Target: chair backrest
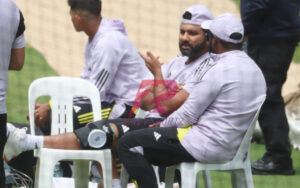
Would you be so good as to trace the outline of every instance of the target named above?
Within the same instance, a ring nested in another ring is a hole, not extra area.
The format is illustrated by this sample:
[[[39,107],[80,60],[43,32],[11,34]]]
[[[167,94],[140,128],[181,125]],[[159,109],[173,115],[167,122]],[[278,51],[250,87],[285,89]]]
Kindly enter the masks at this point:
[[[86,97],[90,99],[92,106],[94,120],[101,120],[101,106],[100,95],[98,90],[95,85],[88,81],[80,78],[64,77],[45,77],[36,80],[32,82],[29,88],[28,94],[29,100],[29,112],[31,133],[35,135],[34,128],[34,113],[36,100],[41,96],[50,96],[52,103],[51,112],[52,110],[51,125],[51,135],[55,135],[73,131],[73,97]]]
[[[241,159],[245,161],[248,156],[248,154],[250,147],[250,145],[252,137],[257,120],[262,106],[265,100],[265,98],[264,96],[261,100],[261,102],[257,111],[255,114],[253,119],[248,129],[247,130],[241,143],[234,158],[233,157],[233,161]]]

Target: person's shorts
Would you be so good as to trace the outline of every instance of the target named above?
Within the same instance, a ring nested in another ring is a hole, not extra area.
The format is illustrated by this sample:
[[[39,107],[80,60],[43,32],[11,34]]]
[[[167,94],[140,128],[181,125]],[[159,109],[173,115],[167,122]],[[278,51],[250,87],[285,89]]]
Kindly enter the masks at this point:
[[[92,108],[91,104],[87,103],[75,103],[73,106],[73,120],[74,130],[78,129],[85,126],[86,125],[91,122],[93,122],[93,115]],[[105,102],[101,102],[101,111],[102,119],[108,119],[115,105],[115,102],[111,103]],[[127,117],[133,118],[135,117],[135,113],[131,110],[133,108],[130,106],[125,104],[125,111],[121,114],[120,118],[129,118]],[[44,135],[49,135],[51,131],[51,116],[46,122],[46,127],[41,129]]]
[[[92,106],[89,104],[82,104],[78,103],[80,104],[74,104],[73,109],[74,117],[73,115],[74,129],[75,130],[82,127],[83,127],[88,124],[88,123],[93,122],[93,117]],[[102,119],[108,119],[114,107],[115,103],[113,102],[114,103],[101,102],[101,111]],[[126,106],[125,112],[119,117],[122,118],[126,118],[130,116],[131,110],[132,107],[128,105],[124,105]]]

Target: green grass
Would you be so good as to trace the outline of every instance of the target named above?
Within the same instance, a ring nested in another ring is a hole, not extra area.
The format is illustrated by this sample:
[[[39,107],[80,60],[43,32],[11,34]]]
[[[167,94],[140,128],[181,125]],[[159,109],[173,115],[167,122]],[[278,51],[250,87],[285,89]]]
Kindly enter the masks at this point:
[[[239,7],[240,7],[240,0],[233,0],[234,3]]]
[[[49,76],[53,76],[58,75],[48,64],[42,54],[33,48],[27,45],[26,50],[25,63],[23,69],[20,71],[9,71],[9,79],[7,95],[7,107],[8,121],[11,122],[23,123],[27,123],[26,116],[28,112],[28,89],[31,82],[36,79],[42,77]]]
[[[255,188],[296,188],[300,187],[299,178],[300,180],[300,151],[296,150],[293,150],[292,156],[294,168],[296,171],[296,175],[292,176],[272,175],[253,175],[253,179]],[[211,171],[212,181],[212,186],[214,187],[231,188],[231,182],[229,173],[221,172]],[[265,146],[261,144],[251,144],[251,149],[250,153],[251,157],[251,161],[254,161],[260,158],[264,154],[265,150]],[[200,187],[205,187],[202,183],[202,178],[198,179],[200,180]]]
[[[293,61],[296,63],[300,64],[300,46],[299,43],[294,54]]]
[[[299,63],[300,65],[300,48],[299,43],[294,53],[293,61],[296,63]],[[240,8],[240,1],[242,0],[231,0],[238,6],[236,7]]]

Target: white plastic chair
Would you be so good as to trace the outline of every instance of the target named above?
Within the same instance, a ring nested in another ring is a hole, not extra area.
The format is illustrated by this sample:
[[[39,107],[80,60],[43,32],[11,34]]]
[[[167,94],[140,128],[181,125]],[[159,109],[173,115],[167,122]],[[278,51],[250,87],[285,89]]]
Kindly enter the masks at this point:
[[[186,162],[183,162],[177,165],[172,166],[167,168],[165,180],[166,184],[165,188],[172,188],[174,179],[175,169],[179,169],[182,175],[182,188],[195,188],[197,183],[198,172],[202,171],[203,178],[205,187],[210,188],[212,187],[210,175],[209,171],[212,170],[222,171],[226,171],[231,172],[231,180],[233,188],[244,188],[242,187],[252,188],[254,187],[253,182],[251,168],[250,156],[249,158],[251,140],[254,130],[257,119],[262,105],[265,99],[264,97],[261,103],[241,143],[233,160],[225,163],[219,164],[212,164],[197,162],[190,163]]]
[[[94,120],[101,120],[101,103],[98,89],[90,82],[84,79],[67,77],[46,77],[35,80],[29,87],[29,110],[31,134],[35,135],[34,128],[34,113],[35,103],[38,97],[43,96],[50,96],[52,103],[52,116],[51,135],[62,134],[68,132],[73,132],[73,96],[81,96],[89,98],[91,102],[94,116]],[[103,182],[105,188],[111,188],[112,184],[111,154],[110,149],[100,150],[71,150],[53,149],[42,148],[34,150],[34,155],[38,158],[35,181],[35,188],[52,188],[52,178],[55,164],[59,161],[62,160],[74,161],[75,179],[75,188],[86,188],[88,187],[90,167],[89,162],[92,161],[96,161],[101,164],[103,172]]]

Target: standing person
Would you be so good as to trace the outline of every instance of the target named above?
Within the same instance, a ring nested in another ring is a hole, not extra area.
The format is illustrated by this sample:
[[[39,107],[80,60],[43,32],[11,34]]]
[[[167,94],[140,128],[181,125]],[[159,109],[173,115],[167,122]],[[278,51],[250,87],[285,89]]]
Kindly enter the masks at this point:
[[[5,186],[5,177],[2,157],[3,155],[3,151],[6,141],[6,126],[7,118],[6,99],[6,95],[8,80],[8,70],[21,70],[24,64],[25,54],[25,39],[23,34],[25,29],[24,20],[22,14],[16,4],[11,0],[0,0],[0,63],[0,154],[1,158],[0,163],[0,186],[1,188]]]
[[[264,78],[262,73],[255,63],[242,51],[243,31],[244,31],[242,23],[234,16],[230,14],[224,14],[219,16],[211,22],[203,22],[202,27],[210,30],[214,36],[212,39],[212,51],[217,54],[212,57],[215,61],[215,65],[206,72],[196,85],[186,102],[176,111],[163,121],[159,127],[138,130],[130,132],[121,137],[118,143],[118,153],[121,160],[132,178],[136,179],[140,188],[154,188],[158,187],[154,171],[151,164],[162,166],[167,166],[176,164],[180,162],[192,162],[196,161],[207,162],[220,163],[232,160],[258,108],[265,96],[266,88]],[[149,56],[146,61],[154,61],[155,57]]]
[[[266,152],[262,158],[251,164],[253,174],[279,174],[292,175],[295,173],[292,165],[291,152],[291,148],[288,135],[289,128],[285,112],[285,107],[281,93],[282,87],[286,79],[288,70],[296,47],[299,40],[300,28],[300,20],[299,13],[300,3],[293,0],[278,0],[274,1],[268,0],[255,1],[249,0],[241,0],[241,13],[246,35],[248,36],[248,54],[257,64],[261,69],[267,82],[267,97],[260,114],[258,120],[264,136],[266,147]]]
[[[85,51],[85,63],[81,78],[91,81],[99,90],[101,99],[102,115],[102,119],[123,117],[124,119],[128,117],[135,97],[140,84],[145,75],[149,74],[144,62],[133,43],[128,39],[126,30],[121,20],[110,20],[101,16],[101,0],[68,0],[68,4],[70,8],[71,19],[75,29],[78,32],[83,32],[88,36],[88,40]],[[91,106],[89,102],[81,98],[74,99],[74,111],[75,115],[74,126],[75,129],[82,127],[93,120],[93,116],[91,112]],[[46,128],[49,133],[50,122],[45,120],[50,120],[50,111],[51,109],[49,104],[37,104],[35,114],[36,123],[42,127]]]

